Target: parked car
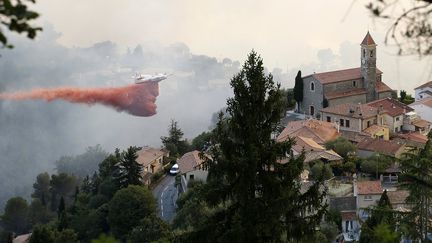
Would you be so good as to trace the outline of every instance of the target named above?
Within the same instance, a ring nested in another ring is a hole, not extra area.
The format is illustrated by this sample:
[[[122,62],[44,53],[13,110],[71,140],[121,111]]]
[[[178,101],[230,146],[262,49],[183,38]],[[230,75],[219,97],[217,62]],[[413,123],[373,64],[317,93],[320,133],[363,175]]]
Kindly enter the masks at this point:
[[[178,164],[174,164],[171,168],[169,172],[171,175],[175,175],[179,173],[179,168]]]

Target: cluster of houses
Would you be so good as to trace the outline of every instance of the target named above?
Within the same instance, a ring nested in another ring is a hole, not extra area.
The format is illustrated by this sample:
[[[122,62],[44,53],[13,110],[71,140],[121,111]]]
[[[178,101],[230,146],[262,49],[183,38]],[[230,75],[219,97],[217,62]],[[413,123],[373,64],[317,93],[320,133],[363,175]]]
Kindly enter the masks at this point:
[[[275,138],[280,142],[293,138],[296,142],[287,158],[305,153],[305,164],[319,160],[325,163],[343,162],[342,156],[330,149],[326,149],[325,144],[342,136],[357,147],[356,157],[367,158],[375,154],[399,158],[412,147],[422,148],[427,141],[427,133],[431,130],[432,122],[432,81],[415,88],[415,102],[408,105],[401,102],[397,99],[396,91],[391,89],[382,79],[383,72],[376,67],[376,44],[368,32],[361,44],[361,67],[357,68],[321,73],[316,73],[303,77],[303,101],[296,104],[296,119],[287,119],[284,130]],[[341,225],[344,242],[358,241],[361,225],[369,216],[367,208],[375,206],[385,189],[394,209],[401,211],[408,211],[411,207],[404,202],[409,194],[407,190],[401,190],[397,185],[398,174],[400,170],[397,163],[393,163],[385,172],[379,175],[379,180],[353,175],[350,180],[330,179],[327,184],[329,192],[327,201],[330,208],[340,212],[342,218]],[[180,174],[179,192],[186,192],[188,183],[192,180],[206,180],[207,171],[202,168],[203,161],[200,157],[199,151],[193,151],[185,154],[178,160]],[[168,152],[164,150],[145,147],[138,154],[138,162],[144,165],[144,183],[149,184],[152,175],[164,167],[163,158],[168,156]],[[301,177],[302,182],[308,183],[308,173],[304,173]],[[298,119],[298,113],[303,114],[302,120]]]

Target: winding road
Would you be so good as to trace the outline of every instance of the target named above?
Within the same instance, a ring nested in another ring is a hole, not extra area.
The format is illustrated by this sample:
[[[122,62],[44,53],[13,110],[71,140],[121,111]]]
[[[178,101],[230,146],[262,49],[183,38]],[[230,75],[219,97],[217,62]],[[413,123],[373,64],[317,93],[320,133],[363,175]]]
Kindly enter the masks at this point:
[[[170,222],[175,218],[176,210],[177,190],[175,186],[175,176],[168,175],[159,183],[160,184],[153,189],[153,194],[157,201],[158,207],[159,216],[165,221]]]

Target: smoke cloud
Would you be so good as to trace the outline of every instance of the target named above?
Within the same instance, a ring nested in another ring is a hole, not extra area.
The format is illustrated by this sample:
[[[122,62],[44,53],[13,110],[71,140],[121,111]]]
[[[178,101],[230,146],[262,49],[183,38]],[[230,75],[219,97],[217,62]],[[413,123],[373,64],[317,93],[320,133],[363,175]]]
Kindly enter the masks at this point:
[[[64,87],[48,89],[36,89],[29,91],[9,93],[0,93],[0,99],[18,100],[37,99],[41,99],[49,102],[61,99],[73,103],[79,103],[91,105],[100,104],[111,107],[120,112],[124,111],[132,115],[145,117],[155,115],[156,113],[156,106],[155,101],[159,93],[158,82],[148,81],[141,83],[122,87],[110,88],[85,88],[87,89],[68,87]]]

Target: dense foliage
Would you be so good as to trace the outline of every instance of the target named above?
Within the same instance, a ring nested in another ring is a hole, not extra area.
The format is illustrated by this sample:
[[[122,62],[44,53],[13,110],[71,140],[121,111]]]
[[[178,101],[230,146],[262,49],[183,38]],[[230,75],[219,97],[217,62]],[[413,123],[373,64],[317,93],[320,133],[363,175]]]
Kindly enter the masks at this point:
[[[38,13],[28,9],[28,3],[35,3],[35,0],[12,1],[8,0],[0,0],[0,14],[1,24],[6,27],[9,31],[13,32],[22,33],[26,33],[27,37],[31,39],[35,38],[38,31],[42,31],[42,28],[31,25],[30,22],[35,19],[39,17]],[[8,41],[4,33],[0,27],[0,42],[4,47],[11,48],[13,47]]]
[[[240,73],[232,78],[231,82],[234,92],[234,97],[227,100],[227,117],[221,115],[214,133],[215,145],[210,148],[211,159],[207,159],[206,163],[209,168],[209,174],[201,199],[205,201],[212,213],[205,218],[201,224],[190,228],[183,234],[184,240],[189,241],[201,242],[209,239],[225,242],[249,242],[280,241],[284,236],[286,240],[300,239],[314,231],[316,226],[321,220],[324,210],[322,203],[323,195],[323,188],[320,181],[308,186],[301,184],[298,179],[303,169],[303,156],[283,164],[278,161],[291,149],[292,141],[277,143],[272,137],[281,118],[283,107],[279,85],[275,84],[271,75],[265,76],[262,59],[252,50]],[[313,213],[305,214],[306,209],[314,209]]]

